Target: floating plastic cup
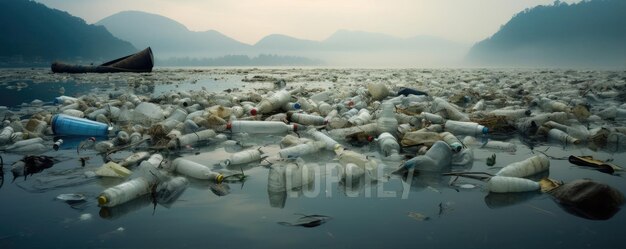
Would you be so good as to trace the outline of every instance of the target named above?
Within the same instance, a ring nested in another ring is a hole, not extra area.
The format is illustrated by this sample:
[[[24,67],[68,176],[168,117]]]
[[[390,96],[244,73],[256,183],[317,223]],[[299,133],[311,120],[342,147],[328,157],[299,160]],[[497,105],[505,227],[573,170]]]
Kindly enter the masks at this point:
[[[107,136],[111,128],[106,124],[90,120],[71,116],[62,114],[58,114],[52,117],[51,125],[53,132],[57,135],[66,135],[89,136]]]

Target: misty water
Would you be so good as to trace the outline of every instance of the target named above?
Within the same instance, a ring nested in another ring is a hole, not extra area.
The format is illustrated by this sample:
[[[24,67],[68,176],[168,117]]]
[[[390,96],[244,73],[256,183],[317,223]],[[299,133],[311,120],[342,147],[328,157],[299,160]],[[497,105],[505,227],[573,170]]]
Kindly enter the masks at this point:
[[[54,157],[57,162],[53,167],[25,178],[13,179],[10,168],[22,155],[1,152],[4,163],[4,181],[0,189],[0,248],[303,248],[500,248],[623,248],[621,235],[626,223],[626,213],[619,211],[607,220],[589,220],[571,213],[555,202],[550,195],[535,192],[515,194],[493,194],[486,190],[485,183],[472,179],[445,177],[438,174],[416,174],[406,178],[389,174],[400,166],[401,162],[382,158],[375,143],[359,147],[344,143],[347,148],[366,154],[379,162],[386,177],[372,182],[365,178],[351,184],[339,180],[335,155],[332,151],[323,151],[302,158],[306,164],[315,168],[315,181],[301,190],[276,193],[268,190],[268,162],[262,162],[233,167],[219,165],[233,152],[260,147],[267,154],[277,153],[282,135],[233,136],[241,143],[226,146],[219,142],[188,148],[172,154],[170,158],[183,157],[210,167],[217,171],[244,171],[248,178],[243,182],[225,182],[228,195],[218,196],[211,183],[195,179],[175,203],[154,206],[149,196],[112,208],[99,207],[95,198],[105,189],[125,180],[102,178],[87,180],[66,177],[102,166],[103,158],[94,151],[75,152],[80,140],[67,139],[59,151],[51,150],[42,154]],[[558,95],[573,89],[558,89],[578,80],[624,84],[624,72],[520,70],[316,69],[203,69],[158,68],[152,74],[51,74],[48,69],[17,69],[0,71],[0,103],[24,118],[43,108],[51,107],[54,97],[60,96],[60,87],[68,97],[92,94],[113,96],[125,92],[156,97],[171,91],[258,91],[271,88],[273,80],[248,82],[256,76],[287,80],[287,87],[303,86],[309,89],[344,89],[336,86],[356,86],[375,81],[398,86],[411,86],[437,96],[448,96],[442,89],[453,91],[493,78],[506,85],[535,80],[538,89],[525,89],[530,92],[551,89]],[[568,146],[552,141],[527,141],[515,136],[505,139],[518,147],[514,153],[474,148],[473,163],[452,170],[496,173],[499,168],[541,153],[551,155],[549,177],[566,182],[584,178],[607,184],[625,194],[626,180],[618,173],[612,175],[574,165],[563,159],[571,155],[588,155],[626,167],[626,147],[610,147],[592,150],[586,145]],[[300,214],[329,216],[329,220],[317,227],[285,226],[278,222],[296,222]],[[54,198],[63,193],[81,193],[87,197],[87,202],[71,205]],[[486,166],[486,158],[496,153],[496,166]],[[113,159],[123,159],[132,152],[122,151],[112,155]],[[615,104],[599,100],[594,107],[602,109]],[[624,120],[602,123],[612,127],[624,126]],[[80,166],[79,157],[90,157],[85,167]]]

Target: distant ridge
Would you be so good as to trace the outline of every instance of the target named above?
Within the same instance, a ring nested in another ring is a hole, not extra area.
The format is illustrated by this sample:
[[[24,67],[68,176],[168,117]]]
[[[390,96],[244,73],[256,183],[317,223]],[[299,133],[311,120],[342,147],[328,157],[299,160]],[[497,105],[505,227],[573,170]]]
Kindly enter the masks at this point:
[[[130,44],[111,35],[104,27],[86,24],[84,20],[59,10],[49,8],[42,4],[26,0],[0,0],[0,66],[12,66],[49,65],[52,60],[89,61],[101,61],[111,59],[136,52],[138,50]]]
[[[562,67],[593,67],[626,68],[626,1],[620,0],[592,0],[570,5],[556,1],[554,5],[548,6],[540,6],[518,13],[496,33],[492,36],[474,45],[467,56],[469,62],[487,66]]]

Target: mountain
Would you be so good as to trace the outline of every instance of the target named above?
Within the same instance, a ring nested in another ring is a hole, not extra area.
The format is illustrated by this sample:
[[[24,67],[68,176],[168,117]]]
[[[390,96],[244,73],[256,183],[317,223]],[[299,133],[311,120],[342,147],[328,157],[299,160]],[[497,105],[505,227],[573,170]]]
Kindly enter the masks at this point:
[[[137,11],[123,11],[105,18],[95,24],[102,25],[116,36],[129,41],[137,47],[144,47],[151,46],[155,55],[162,58],[178,56],[179,57],[189,56],[202,57],[221,56],[229,54],[244,54],[250,52],[251,46],[237,41],[213,30],[198,32],[188,30],[184,25],[166,17],[149,13]]]
[[[626,1],[620,0],[594,0],[571,4],[561,3],[557,1],[551,6],[540,6],[518,13],[497,32],[492,36],[474,45],[467,56],[467,60],[478,65],[491,66],[520,66],[543,67],[591,67],[626,68],[626,21]]]
[[[49,65],[52,60],[74,60],[78,59],[89,60],[100,60],[111,59],[136,52],[137,49],[130,44],[113,36],[104,27],[85,24],[84,20],[59,10],[49,8],[42,4],[26,0],[0,0],[0,66],[28,65],[33,63]]]
[[[282,50],[291,51],[304,51],[319,50],[322,48],[322,44],[317,41],[307,40],[295,38],[289,36],[278,34],[273,34],[265,37],[258,41],[254,46],[258,50],[272,51],[273,50],[278,51]]]

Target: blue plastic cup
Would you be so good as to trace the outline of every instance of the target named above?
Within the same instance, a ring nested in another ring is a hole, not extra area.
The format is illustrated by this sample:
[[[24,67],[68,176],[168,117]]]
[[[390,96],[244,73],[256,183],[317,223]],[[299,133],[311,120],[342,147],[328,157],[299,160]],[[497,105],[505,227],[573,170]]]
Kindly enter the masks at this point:
[[[53,132],[57,135],[78,136],[108,136],[110,128],[107,124],[94,121],[88,119],[80,118],[63,114],[58,114],[52,117],[51,124]]]

